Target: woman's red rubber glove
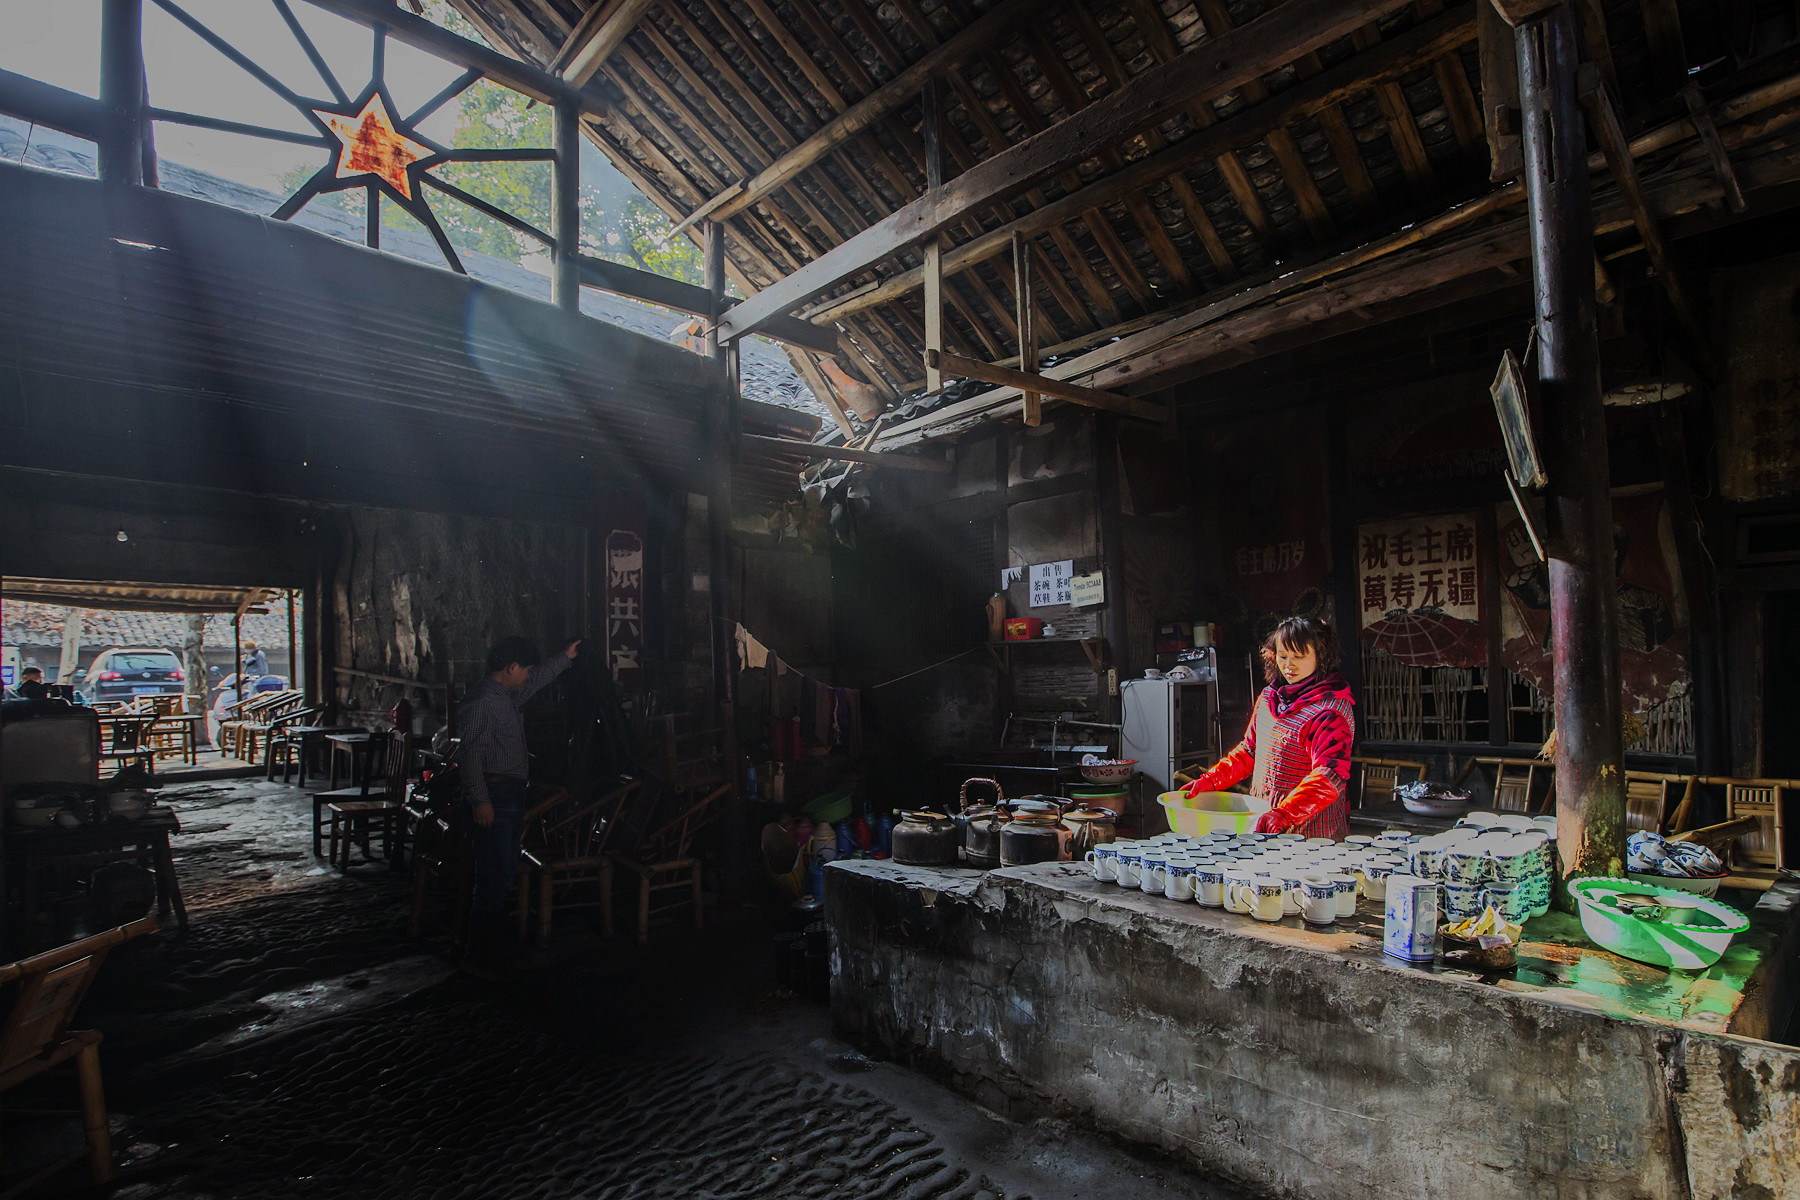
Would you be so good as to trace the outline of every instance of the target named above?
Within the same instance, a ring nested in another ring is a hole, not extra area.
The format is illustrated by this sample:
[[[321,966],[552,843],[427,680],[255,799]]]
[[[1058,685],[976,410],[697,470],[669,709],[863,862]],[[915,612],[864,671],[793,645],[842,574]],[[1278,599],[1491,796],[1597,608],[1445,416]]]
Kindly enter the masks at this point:
[[[1221,791],[1249,776],[1254,766],[1254,752],[1247,742],[1240,745],[1206,772],[1182,789],[1183,798],[1191,798],[1203,792]]]
[[[1292,828],[1297,822],[1279,808],[1274,808],[1260,816],[1255,826],[1255,832],[1269,834],[1280,834]]]

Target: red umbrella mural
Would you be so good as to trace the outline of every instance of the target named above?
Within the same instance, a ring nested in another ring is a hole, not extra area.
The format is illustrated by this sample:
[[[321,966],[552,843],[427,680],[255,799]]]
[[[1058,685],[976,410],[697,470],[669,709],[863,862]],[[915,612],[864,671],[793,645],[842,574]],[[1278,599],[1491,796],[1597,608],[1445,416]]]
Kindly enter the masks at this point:
[[[1450,616],[1440,611],[1427,609],[1413,612],[1395,611],[1366,627],[1362,634],[1375,646],[1407,665],[1422,667],[1448,666],[1465,667],[1485,667],[1487,660],[1486,640],[1478,623]]]

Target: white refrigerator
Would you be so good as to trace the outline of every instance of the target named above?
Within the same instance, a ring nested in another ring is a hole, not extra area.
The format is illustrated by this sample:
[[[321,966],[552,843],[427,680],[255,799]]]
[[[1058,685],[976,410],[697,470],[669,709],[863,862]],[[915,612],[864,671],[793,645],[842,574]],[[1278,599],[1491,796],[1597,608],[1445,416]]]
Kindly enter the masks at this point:
[[[1218,692],[1216,680],[1179,682],[1166,679],[1133,679],[1122,684],[1121,747],[1124,758],[1136,758],[1139,770],[1159,793],[1172,790],[1172,779],[1177,771],[1193,771],[1212,765],[1220,756],[1217,741]]]

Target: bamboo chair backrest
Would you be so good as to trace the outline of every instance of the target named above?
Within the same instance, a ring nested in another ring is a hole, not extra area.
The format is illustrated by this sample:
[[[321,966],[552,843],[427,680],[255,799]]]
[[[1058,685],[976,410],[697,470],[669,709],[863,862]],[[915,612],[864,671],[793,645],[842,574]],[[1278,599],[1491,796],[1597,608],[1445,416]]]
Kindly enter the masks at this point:
[[[1785,789],[1778,784],[1759,780],[1731,780],[1725,782],[1727,820],[1749,817],[1757,818],[1760,828],[1737,839],[1730,847],[1733,860],[1767,868],[1787,866],[1782,855],[1783,836],[1782,801]]]
[[[597,798],[574,804],[566,792],[536,806],[527,814],[526,837],[528,844],[541,849],[550,857],[563,860],[600,858],[609,847],[620,825],[620,816],[643,789],[643,780],[633,780]]]
[[[1424,763],[1405,760],[1392,760],[1377,758],[1351,757],[1353,772],[1360,768],[1357,807],[1363,807],[1392,800],[1397,787],[1403,783],[1414,782],[1423,778],[1426,768]],[[1407,771],[1413,772],[1411,779],[1403,780],[1401,774]]]
[[[110,949],[124,941],[159,927],[155,917],[148,917],[33,957],[0,966],[0,984],[20,980],[20,988],[0,1030],[0,1075],[39,1056],[62,1041],[78,1007]]]
[[[670,793],[674,811],[660,823],[643,831],[638,837],[635,848],[635,856],[645,861],[665,861],[688,857],[693,836],[711,819],[714,804],[733,789],[729,781],[703,792],[699,788]]]
[[[1642,831],[1660,831],[1667,820],[1671,795],[1685,795],[1691,776],[1637,771],[1626,771],[1626,821],[1628,833]]]

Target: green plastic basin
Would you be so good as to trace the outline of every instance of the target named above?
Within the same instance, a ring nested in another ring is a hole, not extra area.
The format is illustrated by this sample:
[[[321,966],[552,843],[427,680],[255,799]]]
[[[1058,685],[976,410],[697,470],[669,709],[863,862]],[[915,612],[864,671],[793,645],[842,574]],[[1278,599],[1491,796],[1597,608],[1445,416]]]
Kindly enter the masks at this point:
[[[1569,890],[1577,900],[1583,931],[1592,941],[1622,956],[1651,965],[1694,971],[1709,969],[1722,956],[1735,935],[1748,928],[1748,916],[1722,903],[1677,889],[1612,877],[1593,877],[1572,881]],[[1612,902],[1616,896],[1647,895],[1669,898],[1693,914],[1679,919],[1646,919],[1623,911]]]

